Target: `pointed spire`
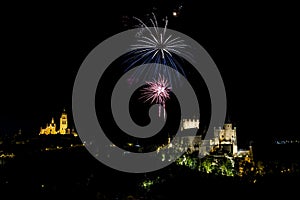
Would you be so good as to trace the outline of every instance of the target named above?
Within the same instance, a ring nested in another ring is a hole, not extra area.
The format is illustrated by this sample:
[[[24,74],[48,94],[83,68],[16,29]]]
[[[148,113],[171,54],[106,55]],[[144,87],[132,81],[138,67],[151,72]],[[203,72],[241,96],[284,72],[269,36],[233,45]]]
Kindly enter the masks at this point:
[[[52,116],[51,124],[54,124],[54,118]]]
[[[66,109],[64,107],[63,110],[62,114],[66,114]]]

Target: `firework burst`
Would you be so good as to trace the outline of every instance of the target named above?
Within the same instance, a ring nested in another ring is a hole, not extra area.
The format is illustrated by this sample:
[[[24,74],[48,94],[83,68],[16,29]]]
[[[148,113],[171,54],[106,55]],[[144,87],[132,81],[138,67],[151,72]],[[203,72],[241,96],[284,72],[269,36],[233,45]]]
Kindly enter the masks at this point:
[[[154,67],[151,74],[149,69],[145,71],[152,76],[156,76],[158,72],[164,74],[169,78],[171,85],[172,76],[178,78],[180,77],[178,73],[182,73],[184,76],[184,71],[178,61],[175,59],[174,54],[180,55],[184,54],[188,56],[192,56],[185,50],[188,46],[182,38],[176,37],[171,34],[167,34],[167,30],[168,20],[166,16],[165,20],[165,24],[163,28],[159,28],[158,23],[154,14],[153,15],[153,19],[150,19],[151,25],[152,27],[147,26],[143,21],[138,18],[134,17],[140,24],[141,30],[136,34],[137,40],[136,44],[131,45],[130,52],[130,58],[127,60],[130,64],[126,70],[131,69],[135,64],[140,63],[144,64],[149,63],[153,63]],[[169,68],[162,65],[168,66],[176,70],[177,73],[175,75],[171,73],[168,69]],[[144,70],[137,71],[133,76],[141,76]]]
[[[188,46],[184,44],[184,40],[182,40],[178,37],[172,38],[172,35],[167,35],[166,37],[166,30],[168,22],[167,17],[165,20],[165,24],[164,28],[162,32],[159,31],[157,21],[155,17],[155,15],[153,15],[155,20],[154,22],[151,18],[150,20],[154,28],[154,33],[147,27],[145,23],[140,20],[141,19],[136,18],[148,32],[151,35],[147,36],[141,36],[141,38],[137,40],[140,43],[132,45],[132,50],[137,50],[138,54],[142,52],[147,51],[148,54],[152,55],[152,59],[154,59],[156,55],[157,57],[161,56],[162,59],[165,59],[167,53],[171,58],[172,56],[171,52],[178,53],[180,53],[180,50]]]
[[[147,102],[159,104],[159,118],[161,115],[161,107],[162,107],[164,114],[164,120],[165,118],[165,102],[170,98],[170,94],[171,88],[169,83],[167,79],[165,79],[163,75],[162,77],[160,73],[159,76],[157,80],[151,81],[146,81],[147,87],[141,90],[142,91],[142,95],[141,99],[144,99],[144,102]]]

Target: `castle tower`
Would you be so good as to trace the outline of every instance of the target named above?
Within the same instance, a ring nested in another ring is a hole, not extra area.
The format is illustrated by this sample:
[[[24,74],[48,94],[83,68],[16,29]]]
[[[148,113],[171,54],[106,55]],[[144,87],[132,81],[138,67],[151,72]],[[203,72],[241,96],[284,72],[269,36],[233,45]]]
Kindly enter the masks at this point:
[[[231,154],[236,155],[238,151],[237,140],[236,131],[236,127],[233,128],[232,124],[230,123],[226,123],[225,125],[224,123],[223,130],[220,126],[217,130],[215,127],[214,132],[214,136],[220,141],[216,142],[215,143],[215,144],[220,146],[227,151],[233,153]]]
[[[195,129],[193,128],[199,129],[199,125],[200,123],[198,117],[197,119],[195,118],[191,119],[182,119],[181,124],[180,130],[182,131],[186,129]]]
[[[66,134],[67,132],[68,124],[67,119],[67,115],[65,111],[66,110],[64,110],[61,116],[60,121],[60,131],[59,129],[60,134]]]

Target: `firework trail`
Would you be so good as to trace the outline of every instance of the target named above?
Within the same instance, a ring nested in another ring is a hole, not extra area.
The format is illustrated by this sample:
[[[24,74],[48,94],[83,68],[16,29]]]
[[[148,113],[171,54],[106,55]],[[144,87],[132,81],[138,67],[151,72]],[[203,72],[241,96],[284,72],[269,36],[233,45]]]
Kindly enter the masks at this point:
[[[172,76],[179,79],[179,73],[182,73],[185,77],[184,71],[178,61],[174,56],[174,54],[191,56],[191,54],[185,50],[188,46],[180,37],[176,37],[170,34],[170,35],[167,34],[167,30],[168,20],[166,16],[164,28],[159,28],[157,20],[154,14],[152,12],[153,18],[152,20],[150,17],[151,27],[147,26],[141,19],[134,17],[140,24],[141,30],[137,33],[136,37],[138,38],[136,44],[131,45],[130,52],[127,54],[131,57],[125,61],[131,64],[125,70],[130,70],[135,64],[140,63],[144,64],[149,63],[153,63],[154,66],[150,74],[151,69],[143,69],[135,72],[132,78],[136,77],[140,77],[145,70],[145,74],[149,74],[155,77],[159,73],[165,74],[168,79],[171,85]],[[176,70],[177,73],[172,75],[170,71],[166,65]]]
[[[157,80],[149,81],[146,82],[147,85],[146,88],[145,88],[141,90],[142,94],[141,99],[144,99],[144,102],[147,102],[159,104],[159,118],[161,115],[161,107],[162,107],[164,114],[164,120],[165,118],[165,102],[170,98],[170,94],[171,88],[169,83],[167,79],[159,74],[159,76]]]

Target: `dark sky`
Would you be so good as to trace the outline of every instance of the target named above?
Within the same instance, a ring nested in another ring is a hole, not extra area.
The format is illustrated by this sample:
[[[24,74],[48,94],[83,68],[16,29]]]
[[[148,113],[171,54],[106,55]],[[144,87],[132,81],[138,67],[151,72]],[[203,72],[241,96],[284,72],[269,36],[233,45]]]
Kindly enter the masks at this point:
[[[299,76],[296,71],[299,66],[298,58],[299,48],[299,16],[295,5],[272,4],[266,5],[259,4],[229,5],[206,5],[196,4],[191,1],[171,1],[125,1],[110,1],[100,5],[62,5],[58,4],[24,5],[3,5],[1,11],[1,71],[0,84],[1,89],[0,120],[0,134],[12,132],[21,128],[30,131],[36,131],[53,117],[58,118],[62,109],[66,108],[71,115],[72,89],[76,74],[83,60],[92,49],[105,39],[130,27],[132,22],[126,17],[136,16],[142,18],[154,10],[159,17],[169,16],[169,28],[177,30],[190,36],[200,43],[212,57],[220,71],[225,83],[228,99],[228,114],[231,121],[237,126],[240,138],[247,140],[265,138],[274,135],[296,135],[300,133],[297,128],[299,108],[298,86]],[[171,16],[173,9],[177,9],[182,5],[179,16],[175,18]]]

